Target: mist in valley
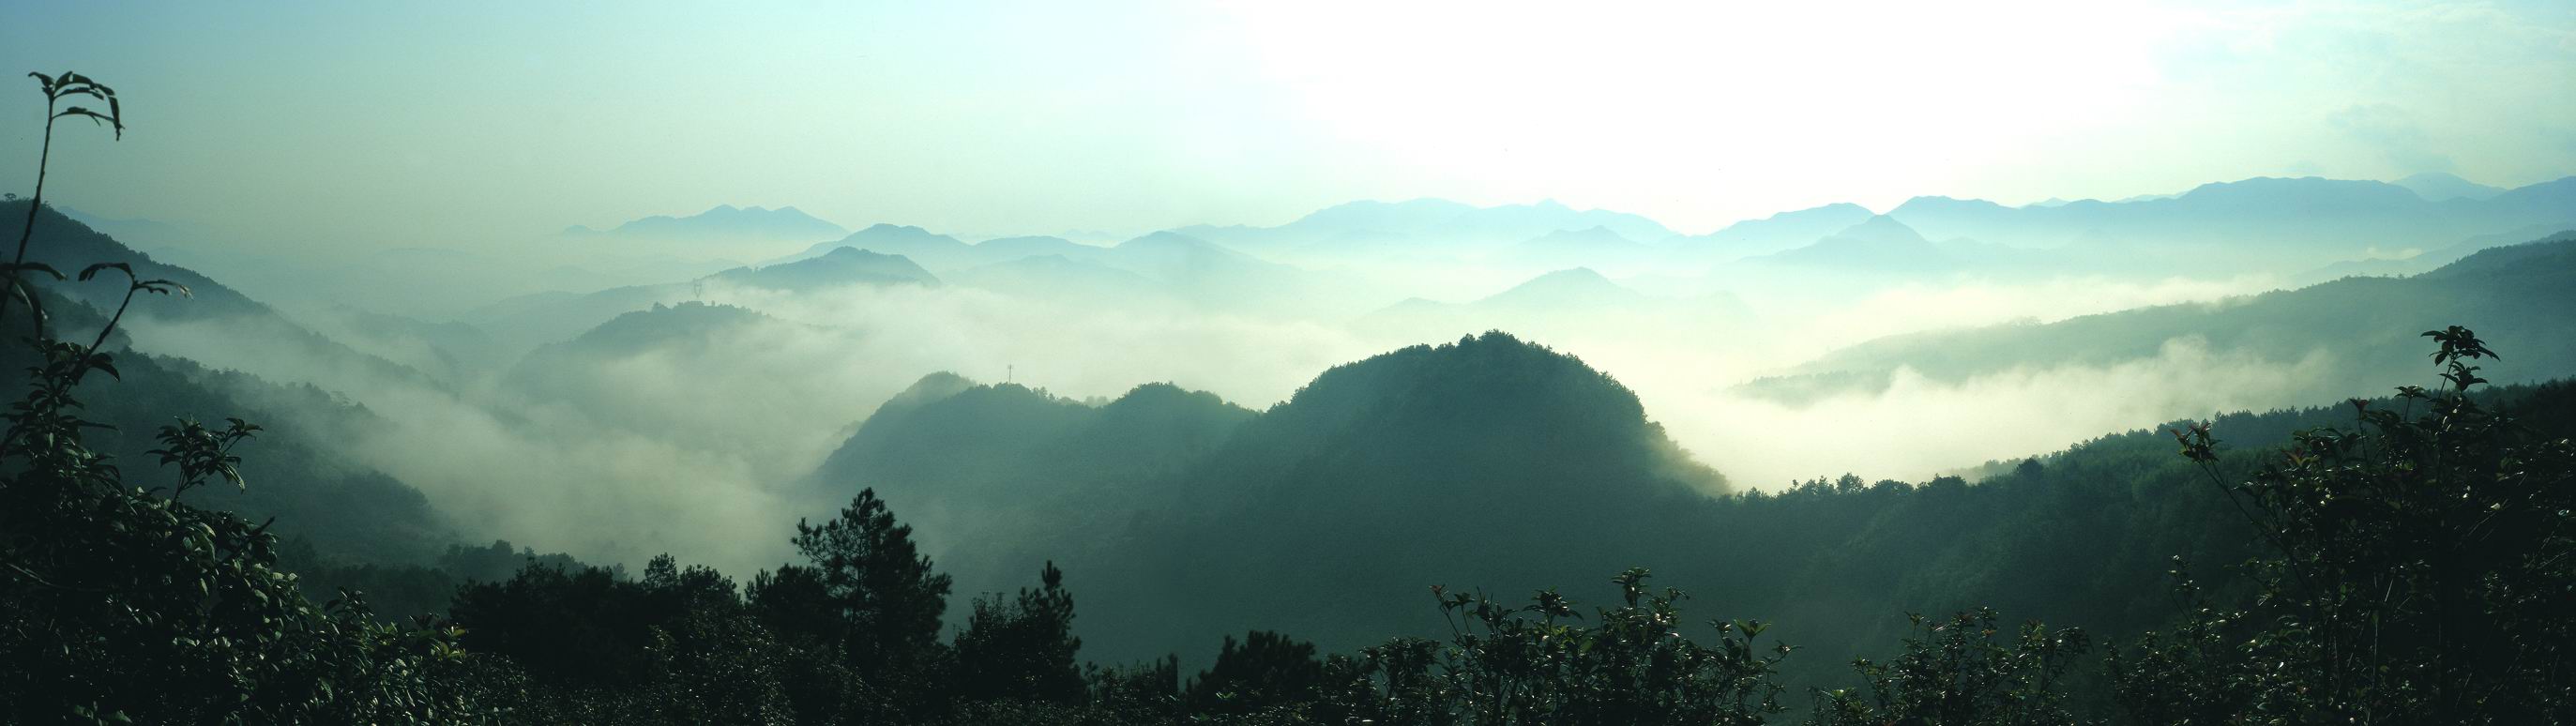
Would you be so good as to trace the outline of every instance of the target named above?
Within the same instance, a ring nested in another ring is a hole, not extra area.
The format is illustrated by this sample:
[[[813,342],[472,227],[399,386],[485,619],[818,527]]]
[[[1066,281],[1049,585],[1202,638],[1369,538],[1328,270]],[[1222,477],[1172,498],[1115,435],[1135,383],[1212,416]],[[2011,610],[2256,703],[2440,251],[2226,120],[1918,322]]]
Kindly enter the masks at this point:
[[[1741,259],[1692,266],[1686,238],[1641,248],[1683,261],[1629,277],[1508,260],[1512,232],[1437,238],[1452,257],[1412,262],[1305,252],[1305,264],[1276,263],[1189,237],[1181,252],[1072,244],[1044,255],[995,254],[922,271],[927,281],[890,284],[829,280],[783,287],[738,283],[717,272],[628,287],[521,292],[451,317],[368,297],[278,311],[371,357],[435,375],[391,377],[380,367],[315,365],[314,359],[258,344],[223,318],[132,322],[137,349],[330,390],[376,414],[377,425],[343,442],[353,458],[424,489],[470,538],[544,543],[590,560],[629,564],[669,551],[732,570],[764,567],[789,554],[783,539],[740,536],[830,511],[832,500],[800,496],[794,487],[883,403],[929,374],[952,373],[979,383],[1015,383],[1097,406],[1145,383],[1170,383],[1258,411],[1282,402],[1326,368],[1391,350],[1500,329],[1571,355],[1636,390],[1649,415],[1689,455],[1743,489],[1773,489],[1814,477],[1921,480],[1995,460],[2046,453],[2104,433],[2214,413],[2322,404],[2357,392],[2329,346],[2278,353],[2232,350],[2192,335],[2145,340],[2152,353],[2100,364],[2017,364],[1956,380],[1929,379],[1901,368],[1887,387],[1789,402],[1743,390],[1749,381],[1790,374],[1830,352],[1876,339],[2003,325],[2032,326],[2153,305],[2223,310],[2298,273],[2225,264],[2206,277],[2017,270],[2009,274],[1855,273],[1835,265],[1735,277]],[[698,234],[784,267],[823,248],[870,249],[871,236],[758,244],[721,229]],[[553,235],[529,243],[572,248],[605,267],[622,268],[625,246]]]

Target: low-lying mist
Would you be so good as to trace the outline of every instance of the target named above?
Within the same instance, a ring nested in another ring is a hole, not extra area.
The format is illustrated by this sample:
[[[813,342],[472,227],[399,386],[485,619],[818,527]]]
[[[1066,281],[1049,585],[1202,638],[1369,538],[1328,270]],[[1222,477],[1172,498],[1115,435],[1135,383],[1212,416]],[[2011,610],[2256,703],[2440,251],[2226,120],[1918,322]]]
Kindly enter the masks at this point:
[[[1948,384],[1900,373],[1888,389],[1790,405],[1731,393],[1730,388],[1856,341],[1913,331],[2077,315],[2143,305],[2214,299],[2267,287],[2269,278],[2130,282],[2076,277],[2023,283],[1910,284],[1844,293],[1819,282],[1798,296],[1642,296],[1619,302],[1550,301],[1542,305],[1480,305],[1462,298],[1439,318],[1322,320],[1132,299],[1095,305],[963,286],[854,286],[797,292],[707,282],[694,289],[695,304],[637,311],[584,337],[553,343],[520,360],[475,361],[479,376],[453,385],[254,346],[228,321],[133,320],[138,347],[284,382],[311,382],[368,409],[379,425],[334,433],[348,455],[424,490],[468,540],[499,538],[631,566],[660,551],[742,573],[786,559],[788,525],[799,517],[824,516],[835,502],[801,499],[795,486],[881,403],[926,375],[947,370],[981,382],[1012,381],[1074,399],[1109,400],[1144,382],[1171,382],[1259,410],[1283,400],[1324,369],[1396,348],[1498,328],[1570,353],[1631,386],[1679,445],[1744,488],[1845,473],[1916,480],[1990,459],[2044,453],[2099,434],[2217,410],[2319,402],[2344,393],[2315,386],[2331,357],[2254,361],[2186,338],[2167,342],[2159,356],[2106,367],[2029,369]],[[1482,285],[1447,280],[1449,289],[1507,290],[1519,281],[1495,278]]]

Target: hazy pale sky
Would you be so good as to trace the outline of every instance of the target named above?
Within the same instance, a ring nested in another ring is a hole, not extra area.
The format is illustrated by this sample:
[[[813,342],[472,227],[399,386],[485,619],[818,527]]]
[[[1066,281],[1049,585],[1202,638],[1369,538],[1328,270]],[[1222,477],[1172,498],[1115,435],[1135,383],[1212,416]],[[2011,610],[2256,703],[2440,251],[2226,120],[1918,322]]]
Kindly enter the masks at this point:
[[[1342,2],[533,3],[447,0],[421,3],[10,3],[0,10],[0,70],[82,71],[120,89],[131,125],[124,143],[77,127],[58,135],[53,199],[95,213],[203,223],[311,245],[464,244],[718,205],[793,205],[851,228],[886,220],[969,234],[1147,230],[1196,222],[1272,224],[1341,200],[1435,196],[1479,203],[1558,201],[1644,213],[1690,233],[1785,209],[1851,200],[1882,209],[1917,193],[1983,197],[2016,204],[2050,196],[2114,198],[2264,174],[2384,179],[2436,170],[2506,187],[2560,177],[2576,164],[2576,3],[1678,3]],[[0,102],[0,189],[31,186],[41,112],[33,78]]]

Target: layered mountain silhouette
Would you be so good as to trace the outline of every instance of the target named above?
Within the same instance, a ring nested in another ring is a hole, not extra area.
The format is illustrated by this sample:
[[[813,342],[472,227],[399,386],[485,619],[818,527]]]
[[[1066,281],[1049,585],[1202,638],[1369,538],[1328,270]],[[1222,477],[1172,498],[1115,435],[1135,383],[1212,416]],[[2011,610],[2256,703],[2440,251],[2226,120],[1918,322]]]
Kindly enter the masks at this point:
[[[755,268],[740,268],[712,275],[708,280],[788,292],[815,292],[850,286],[922,285],[935,286],[941,282],[929,272],[901,254],[885,254],[844,246],[812,258]]]
[[[1794,249],[1747,259],[1742,264],[1762,266],[1787,266],[1852,273],[1945,273],[1957,270],[1963,262],[1907,225],[1888,215],[1878,215],[1828,235],[1811,244]]]
[[[195,334],[155,341],[161,349],[221,367],[257,371],[283,365],[322,371],[325,387],[335,390],[360,389],[390,381],[439,388],[444,384],[415,369],[358,350],[316,332],[267,305],[192,270],[160,262],[49,208],[36,217],[28,258],[72,276],[92,264],[115,263],[129,266],[137,280],[167,280],[187,287],[188,295],[136,295],[125,324],[130,327],[180,327]],[[125,299],[125,275],[106,271],[94,282],[66,281],[49,285],[56,293],[100,311],[112,311]],[[26,201],[0,203],[0,218],[24,218]]]
[[[2576,230],[2564,230],[2552,225],[2532,225],[2515,231],[2474,236],[2452,244],[2423,250],[2404,256],[2341,261],[2293,276],[2291,281],[2301,286],[2358,276],[2402,276],[2427,272],[2485,249],[2533,241],[2551,241],[2576,237]]]
[[[1483,258],[1519,260],[1544,268],[1609,267],[1638,263],[1685,269],[1808,248],[1882,215],[1980,267],[1997,257],[2007,267],[2129,277],[2193,275],[2218,267],[2293,272],[2382,250],[2433,249],[2482,235],[2576,226],[2576,177],[2504,191],[2441,174],[2423,174],[2394,183],[2316,178],[2258,178],[2207,184],[2176,194],[2135,196],[2114,201],[2064,200],[2014,207],[1978,199],[1918,196],[1880,215],[1854,204],[1832,204],[1744,221],[1705,235],[1681,236],[1643,217],[1604,210],[1573,210],[1553,202],[1484,208],[1440,199],[1339,204],[1275,227],[1200,225],[1174,231],[1263,257],[1301,261],[1428,261]],[[2021,251],[2050,251],[2036,260],[2022,260]],[[1841,244],[1813,253],[1823,258]]]
[[[585,294],[545,293],[505,299],[472,312],[465,319],[489,332],[508,351],[525,351],[546,343],[567,340],[628,313],[695,300],[703,296],[710,285],[726,285],[788,293],[821,293],[858,287],[938,286],[941,280],[904,257],[842,247],[820,256],[758,267],[736,268],[685,283],[617,287]]]
[[[307,540],[343,559],[390,562],[425,559],[452,542],[453,531],[417,488],[348,459],[343,448],[352,432],[379,422],[377,415],[331,389],[307,383],[284,384],[252,373],[283,361],[329,385],[400,384],[437,392],[440,384],[417,370],[352,349],[302,326],[266,305],[191,270],[162,263],[49,208],[38,215],[28,257],[73,275],[95,263],[127,264],[139,278],[168,280],[188,286],[190,296],[140,295],[106,348],[115,355],[116,376],[93,376],[81,389],[81,417],[106,426],[84,434],[89,447],[125,465],[132,482],[161,482],[168,473],[149,450],[164,446],[154,435],[177,416],[215,422],[238,416],[266,426],[240,467],[249,487],[212,486],[188,492],[191,503],[233,510],[254,518],[280,517],[280,533]],[[124,297],[126,277],[107,271],[94,280],[40,281],[39,294],[52,336],[87,341]],[[175,332],[232,343],[219,348],[203,342],[175,346],[190,357],[152,355],[136,350],[138,331]],[[0,367],[20,371],[39,364],[22,345],[0,346]],[[11,340],[34,333],[18,309],[4,321]],[[0,218],[23,219],[25,201],[0,203]]]
[[[1674,236],[1670,229],[1642,216],[1606,210],[1576,210],[1550,200],[1533,204],[1481,207],[1440,199],[1418,199],[1400,202],[1360,201],[1325,208],[1278,227],[1220,226],[1201,225],[1181,228],[1177,232],[1263,255],[1291,257],[1400,257],[1428,253],[1449,253],[1495,249],[1556,232],[1602,228],[1625,239],[1652,243]]]
[[[2486,249],[2432,271],[2409,277],[2358,277],[2209,304],[2179,304],[2084,316],[2048,324],[2020,324],[1902,335],[1866,342],[1796,368],[1791,375],[1747,383],[1742,390],[1795,402],[1840,392],[1870,393],[1884,388],[1899,367],[1943,383],[2052,366],[2103,366],[2156,357],[2170,341],[2191,340],[2215,352],[2285,363],[2324,353],[2331,373],[2307,384],[2327,394],[2372,391],[2390,382],[2422,379],[2425,367],[2415,333],[2456,324],[2471,327],[2496,349],[2516,351],[2512,358],[2485,363],[2482,375],[2500,382],[2528,382],[2564,375],[2576,364],[2576,286],[2576,239],[2556,237],[2539,242]]]
[[[1760,219],[1738,222],[1710,234],[1687,238],[1678,242],[1676,246],[1701,263],[1776,253],[1807,245],[1834,233],[1867,221],[1877,215],[1866,208],[1851,203],[1838,203],[1806,209],[1779,213]]]
[[[2455,199],[2481,201],[2505,194],[2506,189],[2472,182],[2452,174],[2441,172],[2426,172],[2412,175],[2390,182],[2395,185],[2409,189],[2428,201],[2439,202]]]
[[[2510,231],[2533,225],[2576,226],[2576,177],[2524,187],[2487,198],[2431,201],[2408,188],[2381,182],[2309,178],[2261,178],[2206,184],[2172,198],[2124,202],[2079,201],[2051,207],[2008,207],[1984,201],[1919,196],[1886,213],[1932,239],[1963,238],[2030,249],[2083,245],[2126,263],[2157,259],[2162,269],[2187,269],[2193,264],[2274,264],[2319,263],[2370,248],[2396,249],[2448,243],[2473,235]]]
[[[1465,303],[1448,303],[1419,298],[1408,299],[1355,319],[1353,328],[1379,341],[1404,342],[1441,339],[1467,331],[1508,330],[1564,341],[1600,342],[1604,337],[1631,336],[1683,339],[1721,339],[1749,318],[1749,308],[1734,295],[1720,291],[1675,298],[1654,297],[1620,284],[1590,268],[1576,267],[1541,274],[1502,291]]]
[[[1659,250],[1624,237],[1604,225],[1580,230],[1558,230],[1524,241],[1501,252],[1502,260],[1550,269],[1560,269],[1590,265],[1627,267],[1650,264]]]
[[[1076,243],[1056,237],[1038,236],[999,238],[976,243],[967,243],[950,236],[931,232],[919,227],[880,223],[833,241],[819,243],[797,254],[771,261],[772,265],[820,256],[845,247],[905,257],[930,270],[943,274],[978,266],[1002,263],[1033,256],[1055,255],[1078,259],[1090,259],[1106,252],[1104,248]]]
[[[743,237],[781,239],[811,239],[835,237],[846,235],[848,231],[836,224],[815,218],[793,207],[766,209],[758,206],[739,208],[729,205],[719,205],[704,212],[682,217],[658,215],[628,221],[604,232],[583,226],[573,226],[565,230],[565,235],[580,237],[602,234],[635,237]]]
[[[1456,320],[1491,315],[1572,314],[1598,314],[1614,308],[1645,302],[1646,298],[1638,292],[1621,286],[1589,268],[1578,267],[1546,273],[1501,292],[1469,303],[1446,303],[1420,298],[1409,299],[1372,314],[1369,318],[1380,324],[1433,317]]]
[[[1131,271],[1096,261],[1074,258],[1056,254],[1025,256],[1009,261],[971,268],[950,274],[947,278],[961,286],[990,290],[1028,299],[1098,305],[1127,305],[1175,301],[1155,280]]]
[[[859,347],[859,331],[786,321],[743,307],[689,301],[624,313],[570,339],[540,346],[521,359],[496,381],[497,392],[514,406],[577,415],[583,426],[636,433],[677,446],[750,457],[803,457],[834,443],[847,411],[871,404],[893,386],[871,385],[864,369],[845,377],[831,373],[853,368],[848,356]],[[802,460],[776,466],[791,472],[809,464]]]

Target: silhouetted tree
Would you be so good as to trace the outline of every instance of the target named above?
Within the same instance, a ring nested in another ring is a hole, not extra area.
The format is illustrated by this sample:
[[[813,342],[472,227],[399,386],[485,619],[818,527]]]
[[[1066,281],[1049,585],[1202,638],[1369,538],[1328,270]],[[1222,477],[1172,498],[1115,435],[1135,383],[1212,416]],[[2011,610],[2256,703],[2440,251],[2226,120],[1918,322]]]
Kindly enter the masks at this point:
[[[872,489],[862,490],[838,517],[818,525],[800,520],[792,543],[807,560],[806,565],[787,565],[753,579],[750,606],[758,618],[801,650],[786,689],[800,714],[884,714],[887,707],[906,717],[919,718],[942,707],[950,656],[938,638],[951,578],[935,571],[930,558],[919,553],[908,525],[901,525]]]
[[[2111,663],[2121,702],[2132,714],[2163,722],[2352,723],[2561,723],[2576,720],[2576,622],[2576,499],[2576,443],[2543,438],[2469,394],[2485,381],[2472,361],[2496,357],[2471,330],[2455,326],[2422,334],[2435,340],[2443,384],[2436,388],[2400,387],[2396,406],[2353,401],[2359,427],[2298,432],[2290,447],[2242,482],[2230,483],[2218,472],[2218,441],[2207,423],[2172,431],[2184,457],[2199,465],[2270,549],[2248,564],[2260,593],[2242,610],[2213,606],[2185,579],[2189,617],[2169,635],[2149,638]]]
[[[1185,693],[1191,712],[1202,714],[1246,714],[1277,706],[1313,699],[1324,678],[1324,666],[1314,645],[1273,631],[1250,631],[1241,642],[1228,635],[1212,667],[1196,676]]]
[[[1063,573],[1050,560],[1041,572],[1041,588],[1020,590],[1015,601],[1007,604],[998,596],[976,599],[969,624],[956,636],[956,696],[971,700],[1011,698],[1063,704],[1077,704],[1085,697],[1085,682],[1075,659],[1082,641],[1072,635],[1073,597],[1063,586]]]

